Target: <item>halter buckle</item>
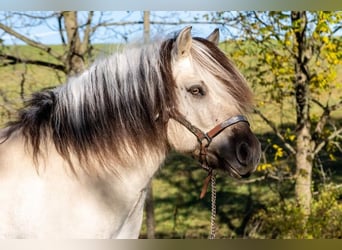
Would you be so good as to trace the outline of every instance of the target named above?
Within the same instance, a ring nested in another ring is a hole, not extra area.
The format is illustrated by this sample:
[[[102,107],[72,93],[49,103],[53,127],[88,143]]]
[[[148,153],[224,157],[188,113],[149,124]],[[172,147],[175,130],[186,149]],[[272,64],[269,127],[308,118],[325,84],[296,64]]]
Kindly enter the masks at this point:
[[[208,147],[212,141],[212,137],[211,137],[206,133],[201,133],[201,135],[199,136],[197,136],[197,138],[199,142],[201,145],[202,147],[203,145],[203,141],[206,140],[207,142],[207,144],[203,146]]]

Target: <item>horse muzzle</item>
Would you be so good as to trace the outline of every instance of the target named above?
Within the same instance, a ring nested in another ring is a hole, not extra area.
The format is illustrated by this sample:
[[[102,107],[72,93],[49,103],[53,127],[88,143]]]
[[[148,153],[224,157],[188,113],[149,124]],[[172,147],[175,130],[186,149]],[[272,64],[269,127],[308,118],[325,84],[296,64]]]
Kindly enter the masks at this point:
[[[207,151],[207,160],[209,168],[218,168],[227,171],[232,177],[241,178],[249,177],[255,170],[260,160],[261,150],[261,145],[259,141],[246,124],[240,124],[242,123],[234,125],[228,133],[223,133],[213,141]]]
[[[260,143],[251,130],[247,118],[241,115],[237,115],[229,118],[222,122],[206,133],[186,120],[184,116],[177,111],[171,117],[180,123],[196,136],[199,143],[197,148],[193,153],[194,157],[198,159],[204,169],[209,171],[212,169],[218,168],[229,171],[230,175],[237,178],[248,177],[251,173],[255,171],[256,167],[260,160],[261,148]]]

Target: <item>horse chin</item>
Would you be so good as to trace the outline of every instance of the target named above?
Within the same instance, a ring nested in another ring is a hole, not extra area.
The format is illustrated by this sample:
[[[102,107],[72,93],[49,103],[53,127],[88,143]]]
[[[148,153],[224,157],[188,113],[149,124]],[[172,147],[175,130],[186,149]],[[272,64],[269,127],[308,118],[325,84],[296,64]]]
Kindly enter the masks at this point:
[[[214,169],[218,169],[222,170],[227,173],[232,177],[236,179],[240,179],[247,178],[251,175],[251,172],[242,173],[232,164],[227,160],[220,157],[218,155],[209,153],[208,156],[208,163],[210,168]]]

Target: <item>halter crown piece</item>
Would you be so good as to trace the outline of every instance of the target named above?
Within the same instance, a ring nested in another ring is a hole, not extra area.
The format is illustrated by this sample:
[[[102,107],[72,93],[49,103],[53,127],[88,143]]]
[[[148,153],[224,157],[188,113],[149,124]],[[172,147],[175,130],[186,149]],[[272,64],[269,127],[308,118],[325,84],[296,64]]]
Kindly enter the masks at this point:
[[[205,133],[200,129],[190,123],[178,110],[174,110],[173,115],[170,116],[172,118],[187,128],[191,133],[195,135],[198,141],[199,147],[194,150],[193,154],[198,157],[202,168],[208,171],[208,175],[205,180],[201,191],[200,198],[202,199],[206,193],[210,181],[211,183],[211,226],[209,239],[215,239],[216,227],[215,218],[216,220],[216,182],[215,171],[209,166],[207,156],[207,150],[214,137],[215,137],[225,129],[237,123],[242,122],[246,122],[249,126],[249,123],[246,117],[242,115],[233,116],[220,123],[213,128],[209,131]]]

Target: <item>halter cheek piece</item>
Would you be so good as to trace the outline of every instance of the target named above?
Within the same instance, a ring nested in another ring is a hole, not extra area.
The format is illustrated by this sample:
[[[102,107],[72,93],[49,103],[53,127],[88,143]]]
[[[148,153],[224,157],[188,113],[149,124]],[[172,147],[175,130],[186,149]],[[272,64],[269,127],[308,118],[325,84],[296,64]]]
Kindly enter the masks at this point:
[[[172,118],[187,128],[191,133],[195,135],[197,139],[199,144],[199,148],[194,151],[194,155],[199,157],[199,160],[203,168],[209,171],[210,169],[208,165],[207,156],[207,150],[214,137],[215,137],[225,129],[235,124],[240,122],[244,122],[250,125],[246,117],[242,115],[233,116],[220,123],[213,128],[209,131],[205,133],[200,129],[193,125],[179,112],[175,111],[171,117]]]
[[[201,167],[208,171],[208,176],[205,181],[204,185],[201,192],[200,198],[203,198],[206,192],[212,173],[212,168],[209,167],[208,162],[207,156],[209,151],[207,150],[213,139],[215,137],[219,134],[225,129],[235,124],[240,122],[244,122],[250,125],[246,117],[242,115],[233,116],[220,123],[206,133],[189,122],[178,110],[174,110],[171,116],[171,118],[175,120],[187,128],[191,133],[195,135],[199,144],[199,147],[195,149],[193,153],[195,157],[198,157]]]

